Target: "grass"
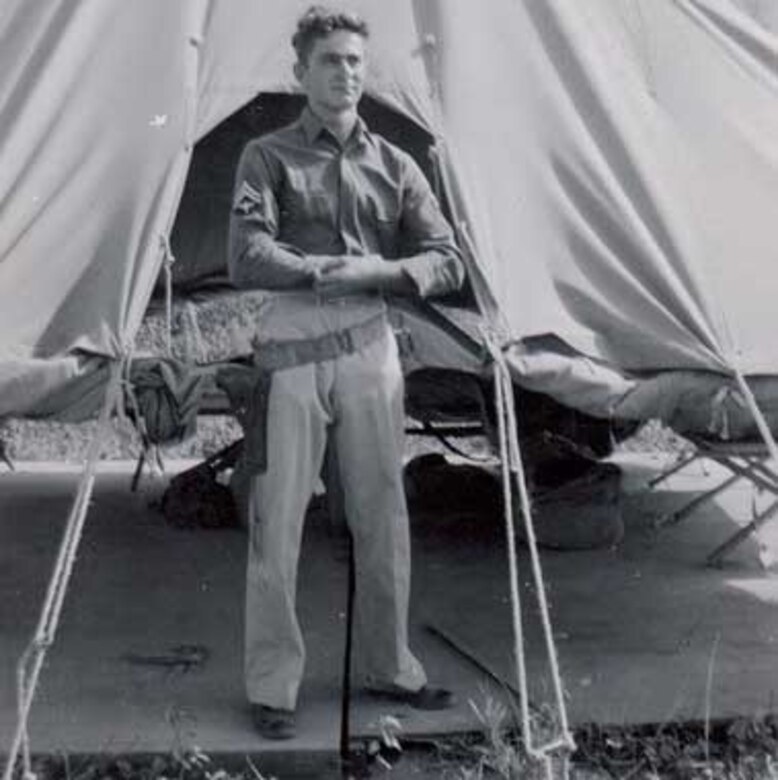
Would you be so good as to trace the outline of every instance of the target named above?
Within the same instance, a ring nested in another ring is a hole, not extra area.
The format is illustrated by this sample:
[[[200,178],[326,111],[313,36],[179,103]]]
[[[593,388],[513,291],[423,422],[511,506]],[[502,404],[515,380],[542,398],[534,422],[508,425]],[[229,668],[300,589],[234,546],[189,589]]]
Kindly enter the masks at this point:
[[[631,727],[591,725],[578,728],[575,733],[576,749],[568,766],[571,780],[778,780],[778,716],[771,716],[710,722],[669,723]],[[521,738],[516,711],[493,698],[487,697],[480,703],[470,703],[481,725],[480,732],[437,739],[433,741],[402,744],[398,722],[388,723],[382,739],[354,745],[355,753],[366,759],[369,774],[354,774],[358,777],[411,780],[542,780],[547,777],[545,764],[528,756]],[[273,775],[263,772],[261,759],[242,755],[214,759],[192,742],[185,715],[171,707],[168,719],[173,735],[168,755],[101,756],[39,756],[32,761],[35,780],[292,780],[302,776],[293,772]],[[554,733],[553,719],[542,711],[533,715],[533,732],[541,741]],[[554,764],[554,777],[564,777],[561,761]],[[340,770],[325,776],[341,777]]]
[[[201,751],[193,749],[182,754],[125,756],[45,756],[36,758],[32,763],[33,774],[36,780],[280,780],[273,776],[262,773],[250,757],[245,757],[243,767],[233,766],[226,768]]]
[[[770,717],[759,719],[740,719],[714,723],[679,723],[631,727],[606,727],[593,725],[577,729],[575,736],[577,748],[571,759],[569,775],[572,780],[751,780],[778,780],[778,720]],[[539,780],[546,777],[545,767],[527,756],[513,720],[492,706],[491,712],[482,712],[486,718],[482,735],[444,740],[416,752],[429,771],[424,777],[447,780]],[[406,749],[406,762],[414,763],[413,749]],[[558,763],[554,775],[561,776]]]
[[[524,780],[542,780],[546,775],[546,764],[529,755],[519,735],[518,714],[507,706],[488,696],[480,706],[471,700],[470,704],[483,730],[483,740],[471,744],[471,757],[455,769],[453,777],[457,780],[483,780],[489,777],[511,780],[520,778]],[[553,719],[542,713],[532,719],[533,734],[540,740],[551,738],[553,731]]]
[[[602,771],[607,778],[671,778],[679,780],[706,778],[713,780],[776,780],[778,776],[778,722],[772,717],[758,719],[740,719],[710,723],[679,723],[639,727],[628,729],[591,726],[577,733],[578,750],[575,758],[579,763]]]

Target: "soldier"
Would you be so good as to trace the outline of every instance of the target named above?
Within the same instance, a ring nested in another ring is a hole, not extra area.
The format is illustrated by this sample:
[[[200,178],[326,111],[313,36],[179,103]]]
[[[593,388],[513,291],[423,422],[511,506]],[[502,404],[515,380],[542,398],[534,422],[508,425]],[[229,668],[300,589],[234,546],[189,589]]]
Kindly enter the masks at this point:
[[[263,464],[252,477],[250,492],[250,540],[247,576],[245,669],[246,687],[256,728],[265,738],[284,739],[295,735],[295,709],[306,654],[295,610],[296,575],[304,514],[322,465],[328,435],[334,438],[356,566],[356,641],[368,690],[424,710],[452,707],[451,692],[428,685],[423,667],[409,649],[407,624],[410,583],[409,524],[402,477],[404,419],[403,381],[396,344],[387,317],[385,295],[425,296],[448,292],[462,285],[464,270],[454,238],[427,181],[411,157],[369,130],[356,111],[364,84],[367,25],[359,17],[314,6],[299,21],[292,43],[298,56],[294,69],[308,102],[295,124],[248,142],[239,163],[231,218],[229,268],[235,286],[276,291],[259,315],[255,365],[269,380],[263,435],[253,437],[250,460]]]

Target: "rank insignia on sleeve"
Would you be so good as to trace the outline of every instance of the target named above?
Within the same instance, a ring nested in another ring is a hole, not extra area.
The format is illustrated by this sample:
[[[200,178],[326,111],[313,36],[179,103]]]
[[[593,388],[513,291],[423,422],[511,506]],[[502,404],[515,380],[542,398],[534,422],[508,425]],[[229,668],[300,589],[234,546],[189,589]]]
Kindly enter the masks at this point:
[[[263,203],[263,197],[261,193],[244,180],[240,185],[235,195],[233,206],[233,211],[241,216],[248,217],[255,215],[262,209]]]

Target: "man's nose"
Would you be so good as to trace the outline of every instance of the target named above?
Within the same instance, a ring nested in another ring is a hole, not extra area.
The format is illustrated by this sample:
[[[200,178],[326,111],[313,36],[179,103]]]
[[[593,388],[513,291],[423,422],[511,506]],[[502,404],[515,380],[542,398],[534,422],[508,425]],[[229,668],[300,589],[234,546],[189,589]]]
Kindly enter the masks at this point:
[[[339,66],[339,71],[345,75],[352,75],[356,67],[346,59],[340,61]]]

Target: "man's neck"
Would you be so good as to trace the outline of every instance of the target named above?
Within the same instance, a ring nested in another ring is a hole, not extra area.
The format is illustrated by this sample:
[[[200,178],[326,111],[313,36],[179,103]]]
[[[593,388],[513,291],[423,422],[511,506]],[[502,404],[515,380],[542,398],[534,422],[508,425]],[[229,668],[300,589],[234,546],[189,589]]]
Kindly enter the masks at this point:
[[[332,112],[321,106],[315,106],[309,104],[310,109],[322,123],[338,140],[341,144],[345,143],[351,135],[354,129],[358,117],[356,109],[351,109],[344,112]]]

